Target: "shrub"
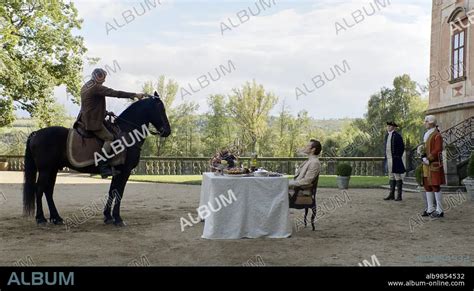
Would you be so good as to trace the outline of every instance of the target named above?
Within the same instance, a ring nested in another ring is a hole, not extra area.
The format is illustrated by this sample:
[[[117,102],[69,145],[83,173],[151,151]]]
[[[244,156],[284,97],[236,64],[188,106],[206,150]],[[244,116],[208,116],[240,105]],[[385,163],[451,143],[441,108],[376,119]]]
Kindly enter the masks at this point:
[[[418,184],[418,185],[422,185],[423,177],[423,167],[424,166],[420,165],[415,169],[415,177]]]
[[[341,163],[342,164],[338,164],[336,170],[336,175],[340,176],[347,177],[351,176],[352,172],[352,168],[349,164]]]

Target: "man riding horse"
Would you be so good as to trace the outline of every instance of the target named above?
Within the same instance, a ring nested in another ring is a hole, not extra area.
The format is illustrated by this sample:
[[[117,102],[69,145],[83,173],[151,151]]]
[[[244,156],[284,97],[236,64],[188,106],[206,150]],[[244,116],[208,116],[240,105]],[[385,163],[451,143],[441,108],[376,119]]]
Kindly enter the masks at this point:
[[[92,74],[91,80],[84,85],[81,91],[81,109],[75,129],[58,126],[53,126],[40,129],[29,135],[25,147],[23,197],[23,207],[25,215],[35,215],[36,222],[40,225],[47,223],[42,206],[43,195],[45,195],[50,214],[50,222],[56,225],[63,224],[64,220],[60,216],[53,199],[54,188],[58,171],[67,168],[83,173],[95,174],[117,174],[112,179],[109,190],[107,202],[104,206],[104,223],[119,226],[125,226],[120,214],[121,203],[128,180],[133,170],[139,164],[141,152],[145,139],[138,139],[134,142],[127,144],[126,155],[121,157],[125,159],[116,165],[118,172],[114,173],[103,164],[100,167],[94,163],[94,155],[85,150],[82,158],[92,160],[91,164],[78,165],[72,162],[70,152],[72,150],[73,138],[76,134],[85,141],[89,132],[93,132],[97,136],[106,141],[105,145],[94,144],[95,151],[105,150],[108,146],[113,148],[114,144],[109,142],[115,137],[104,127],[104,119],[106,115],[106,108],[105,97],[110,96],[122,98],[130,98],[137,97],[142,99],[132,103],[118,116],[114,125],[122,134],[122,142],[126,133],[132,141],[132,133],[144,127],[153,126],[156,130],[156,134],[163,138],[170,136],[171,128],[166,112],[165,106],[157,92],[144,98],[143,94],[139,94],[116,91],[103,86],[106,75],[105,71],[98,69]],[[80,132],[88,131],[83,137]],[[82,130],[77,130],[78,125]]]
[[[111,144],[114,140],[114,136],[103,123],[107,114],[106,107],[106,101],[105,97],[130,98],[131,99],[135,98],[142,99],[145,94],[137,93],[132,93],[114,90],[102,85],[105,81],[107,75],[106,71],[100,68],[96,68],[92,73],[91,80],[85,83],[81,89],[81,108],[77,120],[80,125],[86,130],[92,132],[95,136],[104,141],[103,150],[109,154],[111,151]],[[120,173],[108,165],[108,161],[100,161],[98,165],[102,178],[118,175],[116,174]]]

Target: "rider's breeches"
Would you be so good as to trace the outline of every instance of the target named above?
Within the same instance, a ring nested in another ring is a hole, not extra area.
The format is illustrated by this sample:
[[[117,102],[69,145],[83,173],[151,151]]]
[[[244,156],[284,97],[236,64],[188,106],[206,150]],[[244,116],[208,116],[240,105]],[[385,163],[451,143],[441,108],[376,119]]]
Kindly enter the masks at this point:
[[[98,130],[93,132],[97,137],[104,141],[103,149],[108,153],[112,152],[111,151],[111,143],[113,142],[114,138],[113,134],[109,132],[109,131],[103,124],[101,128],[101,129]]]

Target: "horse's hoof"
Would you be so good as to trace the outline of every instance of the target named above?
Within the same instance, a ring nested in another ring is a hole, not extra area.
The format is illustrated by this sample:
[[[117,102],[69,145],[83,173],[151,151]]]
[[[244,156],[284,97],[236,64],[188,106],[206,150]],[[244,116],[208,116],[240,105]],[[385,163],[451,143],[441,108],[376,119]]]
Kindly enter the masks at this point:
[[[43,226],[47,225],[47,220],[44,218],[39,218],[41,219],[36,219],[36,222],[38,226]]]
[[[124,221],[119,221],[115,222],[114,220],[114,225],[118,227],[125,227],[126,225]]]
[[[50,222],[55,225],[64,225],[64,222],[62,218],[60,217],[56,218],[50,218]]]
[[[108,217],[104,218],[104,223],[107,225],[113,224],[114,223],[114,219],[112,218],[106,218]]]

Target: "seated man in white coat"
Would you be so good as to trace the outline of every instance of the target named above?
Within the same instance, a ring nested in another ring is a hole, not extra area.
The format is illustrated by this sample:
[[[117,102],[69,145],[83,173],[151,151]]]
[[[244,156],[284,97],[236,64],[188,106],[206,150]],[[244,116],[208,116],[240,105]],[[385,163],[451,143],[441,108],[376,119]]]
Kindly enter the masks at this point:
[[[315,179],[319,174],[321,169],[321,165],[318,157],[321,152],[322,148],[321,144],[319,141],[312,139],[305,148],[303,152],[308,155],[308,159],[299,167],[295,174],[294,180],[290,181],[289,186],[291,188],[299,187],[300,188],[306,188],[311,186]]]

